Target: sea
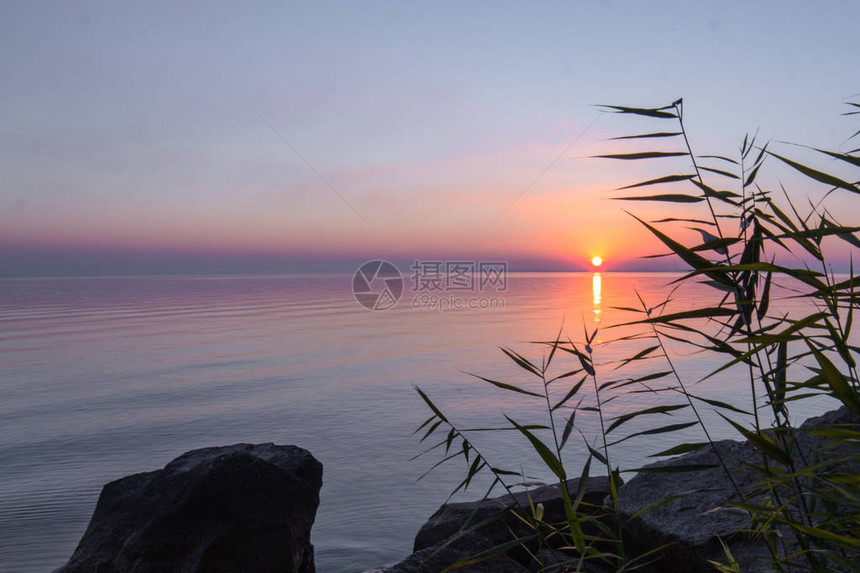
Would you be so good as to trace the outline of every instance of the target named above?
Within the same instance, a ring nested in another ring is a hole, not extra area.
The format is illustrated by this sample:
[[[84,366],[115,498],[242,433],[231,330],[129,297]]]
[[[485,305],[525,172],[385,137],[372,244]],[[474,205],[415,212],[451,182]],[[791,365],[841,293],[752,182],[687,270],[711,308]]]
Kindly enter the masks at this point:
[[[292,444],[308,449],[325,466],[321,500],[312,534],[318,572],[353,573],[396,562],[410,553],[415,533],[466,475],[467,466],[458,458],[421,477],[441,456],[440,449],[421,454],[436,442],[414,431],[432,414],[415,388],[420,388],[460,429],[503,428],[497,431],[469,433],[480,452],[492,465],[521,473],[510,482],[551,481],[552,475],[504,416],[525,424],[549,424],[545,400],[485,383],[482,377],[541,393],[544,382],[514,363],[501,349],[513,350],[538,366],[550,358],[553,339],[575,344],[582,351],[590,338],[597,380],[587,379],[567,405],[593,406],[602,384],[671,369],[658,351],[620,367],[624,359],[655,343],[640,336],[649,329],[628,323],[644,316],[622,308],[647,306],[666,313],[719,303],[720,292],[691,280],[676,289],[674,273],[507,273],[502,281],[441,291],[406,280],[372,311],[367,297],[355,296],[355,275],[183,276],[0,279],[0,571],[49,572],[67,561],[86,528],[103,484],[130,474],[158,469],[187,450],[242,442]],[[726,361],[665,338],[672,365],[690,392],[750,410],[753,396],[743,368],[733,367],[705,379]],[[682,403],[682,397],[668,389],[678,381],[671,378],[628,385],[624,391],[603,390],[601,400],[606,420],[651,404]],[[657,459],[652,456],[682,440],[702,441],[701,429],[693,427],[678,434],[657,434],[626,440],[610,449],[610,463],[630,471]],[[562,454],[569,475],[578,475],[588,457],[586,444],[601,447],[598,416],[582,410]],[[614,431],[617,438],[651,426],[691,420],[687,409],[670,414],[643,416]],[[577,357],[561,350],[551,355],[549,378],[582,368]],[[715,439],[736,437],[734,431],[703,402],[700,409]],[[798,402],[793,413],[798,421],[827,409],[827,399]],[[582,376],[577,374],[550,382],[552,400],[563,397]],[[479,476],[456,500],[477,499],[485,494],[489,479]],[[786,294],[772,302],[795,314],[806,311]],[[555,422],[566,424],[570,411],[560,407]],[[363,285],[384,290],[387,282]]]

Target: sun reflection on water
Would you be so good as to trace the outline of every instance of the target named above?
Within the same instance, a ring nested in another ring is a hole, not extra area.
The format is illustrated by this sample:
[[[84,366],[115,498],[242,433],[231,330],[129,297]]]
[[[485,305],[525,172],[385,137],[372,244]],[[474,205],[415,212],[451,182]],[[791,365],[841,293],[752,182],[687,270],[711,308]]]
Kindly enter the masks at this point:
[[[601,303],[602,281],[601,274],[598,272],[594,272],[592,278],[593,307],[594,321],[599,324],[601,316]]]

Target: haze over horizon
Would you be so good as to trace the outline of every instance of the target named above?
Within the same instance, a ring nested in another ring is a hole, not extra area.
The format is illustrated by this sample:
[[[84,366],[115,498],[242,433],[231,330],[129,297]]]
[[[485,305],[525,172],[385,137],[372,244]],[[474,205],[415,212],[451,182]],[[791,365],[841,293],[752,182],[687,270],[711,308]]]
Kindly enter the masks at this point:
[[[57,2],[6,2],[0,9],[0,72],[5,77],[0,124],[0,276],[311,272],[348,272],[365,260],[459,259],[508,261],[514,270],[589,270],[592,256],[602,256],[607,270],[680,270],[677,260],[639,258],[666,250],[621,209],[632,207],[609,199],[614,189],[665,171],[666,165],[622,165],[590,156],[620,150],[615,137],[654,127],[645,120],[600,112],[595,103],[657,107],[684,97],[685,121],[696,153],[735,154],[746,133],[758,130],[760,141],[788,141],[835,150],[857,129],[842,116],[845,101],[857,95],[860,4],[853,2],[734,3],[706,6],[540,3],[505,3],[497,6],[453,3],[336,3],[148,4]],[[792,188],[792,174],[771,164],[762,185],[784,184],[803,198],[818,191]],[[673,215],[677,208],[635,204],[632,210],[647,219]],[[837,195],[829,199],[832,211],[850,221],[860,210]],[[834,261],[847,267],[851,247],[836,241]]]

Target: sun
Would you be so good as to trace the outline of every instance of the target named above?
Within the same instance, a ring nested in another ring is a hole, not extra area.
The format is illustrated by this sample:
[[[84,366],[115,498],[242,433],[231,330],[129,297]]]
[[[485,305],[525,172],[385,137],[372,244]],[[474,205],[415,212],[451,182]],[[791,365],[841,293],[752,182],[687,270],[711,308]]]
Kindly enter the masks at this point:
[[[591,263],[592,261],[593,266],[597,267],[601,266],[601,265],[603,261],[601,257],[597,256],[596,256],[592,258]]]

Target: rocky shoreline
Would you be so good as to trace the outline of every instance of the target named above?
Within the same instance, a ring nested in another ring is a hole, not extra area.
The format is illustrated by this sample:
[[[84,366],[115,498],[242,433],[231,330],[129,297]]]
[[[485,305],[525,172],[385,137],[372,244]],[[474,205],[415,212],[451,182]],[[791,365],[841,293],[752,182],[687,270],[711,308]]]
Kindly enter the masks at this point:
[[[322,484],[322,465],[307,451],[294,446],[238,444],[190,451],[157,471],[136,474],[105,485],[89,525],[70,561],[54,573],[92,573],[219,572],[224,571],[310,573],[315,571],[310,535]],[[724,560],[723,541],[745,571],[766,571],[768,553],[763,543],[744,532],[748,526],[745,514],[723,506],[740,492],[751,491],[759,476],[745,466],[761,461],[761,454],[748,442],[724,440],[715,444],[732,474],[737,490],[730,483],[710,447],[647,466],[653,468],[669,464],[718,467],[675,473],[640,472],[619,489],[619,503],[626,545],[637,554],[665,545],[658,560],[641,571],[678,572],[714,570],[709,560]],[[417,533],[412,554],[397,564],[370,570],[365,573],[436,573],[453,564],[505,544],[510,545],[492,558],[456,569],[463,572],[526,573],[551,569],[561,571],[575,556],[570,549],[545,540],[539,542],[533,528],[514,514],[529,516],[540,503],[544,523],[564,521],[559,483],[481,501],[443,505]],[[833,443],[808,431],[837,424],[858,424],[860,419],[843,407],[807,421],[798,431],[798,458],[811,459]],[[610,489],[607,477],[591,477],[583,487],[583,507],[597,519],[610,520],[603,508]],[[574,497],[580,488],[579,480],[569,480],[565,485]],[[590,560],[583,571],[609,571]]]

